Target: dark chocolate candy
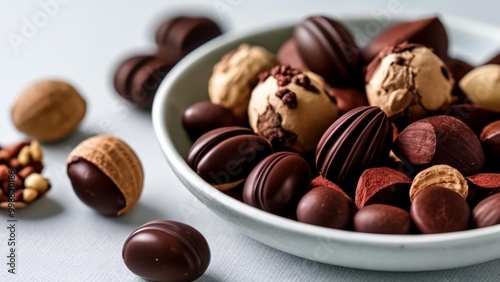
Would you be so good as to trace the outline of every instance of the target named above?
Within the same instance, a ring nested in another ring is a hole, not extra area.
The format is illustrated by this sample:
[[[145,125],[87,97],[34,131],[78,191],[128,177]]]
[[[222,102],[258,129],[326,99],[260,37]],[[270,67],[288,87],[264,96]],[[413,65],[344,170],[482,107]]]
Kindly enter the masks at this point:
[[[116,69],[114,80],[114,85],[117,92],[126,99],[136,105],[140,108],[147,109],[151,108],[154,96],[160,83],[176,62],[163,59],[149,55],[133,56],[125,61]]]
[[[114,182],[93,164],[81,158],[79,158],[69,163],[67,167],[67,173],[70,179],[73,188],[76,194],[81,201],[98,212],[105,215],[116,215],[121,209],[125,207],[125,198]]]
[[[277,58],[279,65],[288,65],[294,68],[305,70],[307,68],[305,64],[299,54],[295,40],[292,38],[284,42],[277,53]]]
[[[400,132],[394,146],[395,153],[414,165],[423,168],[440,164],[446,164],[456,169],[466,176],[480,172],[484,166],[485,162],[485,156],[480,141],[471,129],[458,119],[448,116],[441,115],[425,118],[414,122]]]
[[[272,149],[270,143],[265,139],[255,134],[249,128],[236,127],[224,127],[210,131],[201,136],[192,146],[188,155],[188,163],[195,172],[206,181],[220,190],[227,190],[233,188],[245,179],[250,172],[259,162],[272,153]]]
[[[158,281],[192,281],[197,279],[204,274],[209,265],[211,256],[209,246],[203,235],[197,230],[190,226],[179,222],[163,220],[155,220],[142,225],[129,236],[124,243],[122,251],[122,255],[125,265],[135,274],[149,280]]]
[[[340,88],[332,88],[328,89],[329,95],[335,98],[340,114],[343,114],[358,107],[363,106],[367,106],[369,105],[365,91],[357,88]]]
[[[381,204],[373,204],[364,207],[358,211],[354,217],[354,230],[360,232],[386,234],[410,234],[411,226],[411,222],[410,215],[404,210],[394,206]]]
[[[271,155],[260,162],[251,172],[245,182],[243,193],[244,202],[259,209],[278,215],[284,215],[291,210],[295,210],[297,203],[304,194],[309,185],[311,175],[309,167],[304,159],[299,154],[288,152],[279,152]]]
[[[366,46],[362,52],[365,62],[368,63],[383,49],[387,46],[396,45],[406,41],[413,43],[421,44],[433,49],[436,54],[442,59],[446,59],[448,50],[448,40],[445,28],[441,22],[436,16],[415,21],[396,24],[383,31],[378,35]]]
[[[458,104],[467,103],[468,101],[466,96],[463,92],[458,85],[458,83],[467,73],[471,71],[474,67],[467,63],[459,59],[453,58],[449,58],[444,61],[451,73],[455,82],[454,87],[452,93],[456,98],[456,103]]]
[[[410,211],[411,218],[420,232],[426,234],[451,232],[465,230],[469,227],[470,210],[464,198],[455,191],[445,188],[437,186],[432,186],[426,188],[422,191],[413,199]]]
[[[350,201],[339,191],[326,186],[321,186],[313,189],[306,193],[299,202],[296,211],[298,221],[315,225],[338,229],[347,229],[350,224],[352,217],[352,207]]]
[[[196,103],[187,108],[182,117],[182,124],[193,141],[195,140],[208,131],[222,127],[233,126],[237,125],[237,121],[231,111],[223,107],[209,102],[205,101]]]
[[[318,144],[316,154],[316,166],[322,176],[340,186],[349,196],[353,197],[355,193],[356,184],[363,171],[368,168],[377,166],[388,158],[391,143],[392,129],[390,122],[384,112],[379,107],[359,107],[348,112],[336,120],[326,131],[323,135]]]
[[[490,196],[495,194],[500,193],[500,173],[480,173],[475,175],[466,177],[467,182],[469,187],[469,191],[466,199],[470,207],[474,207],[481,201]]]
[[[482,201],[473,209],[472,214],[472,220],[474,228],[478,228],[485,227],[500,224],[500,194],[496,194],[487,198]]]
[[[453,105],[442,114],[455,117],[465,123],[468,127],[472,129],[475,134],[479,136],[484,127],[490,123],[500,119],[500,112],[477,105],[469,104],[460,104],[456,105]]]
[[[175,61],[179,60],[187,54],[208,41],[222,34],[222,31],[216,23],[210,19],[202,17],[189,17],[182,16],[169,19],[160,25],[156,33],[156,42],[159,48],[158,55]]]
[[[294,37],[300,56],[308,68],[312,71],[320,75],[333,86],[358,86],[362,85],[362,63],[360,51],[350,33],[340,22],[323,16],[316,16],[308,18],[296,26],[294,33]]]
[[[490,157],[497,164],[500,160],[500,119],[486,126],[482,131],[480,135],[480,139],[487,152],[493,154],[487,154],[487,157]]]

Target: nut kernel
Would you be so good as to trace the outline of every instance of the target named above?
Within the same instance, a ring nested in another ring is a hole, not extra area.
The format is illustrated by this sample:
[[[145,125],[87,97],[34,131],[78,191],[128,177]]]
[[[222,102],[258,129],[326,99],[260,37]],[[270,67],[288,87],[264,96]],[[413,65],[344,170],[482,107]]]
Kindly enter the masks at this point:
[[[32,189],[36,190],[40,193],[43,193],[47,191],[49,187],[49,184],[47,180],[43,176],[38,173],[31,173],[25,180],[25,187],[28,189]]]
[[[27,189],[23,189],[23,194],[22,192],[23,198],[23,200],[28,203],[31,202],[36,199],[39,194],[39,193],[37,190],[29,188],[25,188]]]
[[[29,145],[25,145],[20,151],[18,155],[17,159],[20,165],[25,166],[29,164],[30,162],[30,147]]]
[[[433,186],[438,186],[452,190],[456,192],[460,195],[465,199],[468,194],[468,186],[466,180],[460,172],[454,168],[447,165],[435,165],[422,171],[416,175],[412,183],[410,190],[410,201],[413,201],[417,194],[421,192],[428,187]]]
[[[36,162],[41,162],[43,158],[43,152],[39,142],[35,140],[33,140],[30,145],[29,147],[31,159]]]

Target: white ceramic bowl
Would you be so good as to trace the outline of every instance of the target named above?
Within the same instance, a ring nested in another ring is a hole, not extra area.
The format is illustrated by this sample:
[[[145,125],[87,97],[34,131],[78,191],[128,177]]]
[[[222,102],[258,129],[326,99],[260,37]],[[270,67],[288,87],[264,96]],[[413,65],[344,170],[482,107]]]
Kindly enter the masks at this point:
[[[191,143],[181,124],[181,117],[184,110],[197,101],[208,100],[207,83],[213,66],[222,56],[242,43],[248,43],[262,46],[273,52],[292,34],[292,23],[250,34],[227,34],[203,46],[188,56],[177,65],[162,83],[156,95],[153,108],[153,121],[158,140],[169,164],[174,172],[191,193],[222,218],[230,222],[243,233],[269,246],[294,255],[324,263],[355,268],[391,271],[411,271],[434,270],[465,266],[500,258],[500,225],[486,228],[445,234],[427,235],[388,235],[368,234],[324,228],[289,220],[254,208],[236,200],[220,192],[204,181],[189,168],[185,161]],[[500,45],[500,29],[482,24],[452,18],[444,17],[455,51],[464,54],[472,54],[484,57],[487,50],[492,50]],[[339,18],[354,30],[364,30],[371,19],[367,18]]]

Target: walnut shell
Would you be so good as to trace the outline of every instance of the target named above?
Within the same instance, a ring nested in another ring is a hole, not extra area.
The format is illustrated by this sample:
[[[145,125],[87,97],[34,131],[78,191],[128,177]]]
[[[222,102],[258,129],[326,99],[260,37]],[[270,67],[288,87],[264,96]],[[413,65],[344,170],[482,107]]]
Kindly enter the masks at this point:
[[[51,142],[63,139],[72,133],[78,126],[85,114],[86,110],[86,102],[75,89],[69,84],[61,81],[51,80],[43,80],[33,84],[24,91],[18,98],[11,110],[11,117],[14,124],[18,130],[42,142]]]

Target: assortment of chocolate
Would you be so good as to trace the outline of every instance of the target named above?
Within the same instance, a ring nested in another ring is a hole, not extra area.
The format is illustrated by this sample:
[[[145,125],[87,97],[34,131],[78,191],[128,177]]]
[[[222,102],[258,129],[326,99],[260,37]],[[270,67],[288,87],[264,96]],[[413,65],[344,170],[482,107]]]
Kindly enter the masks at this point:
[[[49,180],[41,175],[43,168],[43,151],[37,140],[20,142],[3,147],[0,146],[0,208],[12,210],[23,208],[37,199],[45,195],[51,186]]]
[[[295,26],[292,38],[283,43],[275,56],[260,46],[242,45],[224,56],[214,68],[208,84],[209,102],[199,102],[187,108],[181,121],[194,142],[186,161],[198,175],[217,189],[258,209],[302,222],[332,228],[384,234],[421,234],[451,232],[500,224],[500,166],[500,94],[499,90],[500,64],[493,59],[485,65],[474,68],[465,62],[448,56],[448,40],[444,26],[437,17],[396,24],[381,33],[363,49],[359,49],[347,28],[339,21],[321,16],[313,16]]]

